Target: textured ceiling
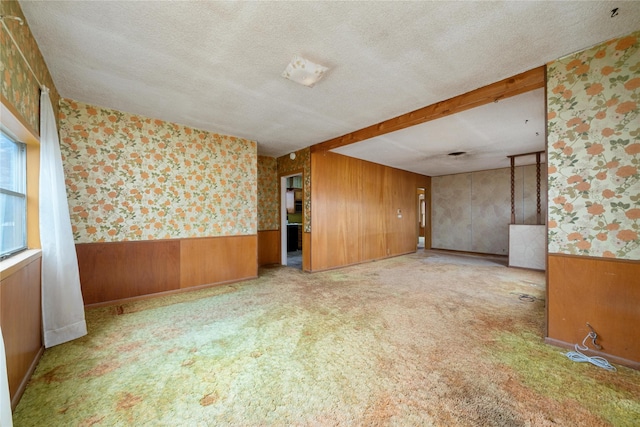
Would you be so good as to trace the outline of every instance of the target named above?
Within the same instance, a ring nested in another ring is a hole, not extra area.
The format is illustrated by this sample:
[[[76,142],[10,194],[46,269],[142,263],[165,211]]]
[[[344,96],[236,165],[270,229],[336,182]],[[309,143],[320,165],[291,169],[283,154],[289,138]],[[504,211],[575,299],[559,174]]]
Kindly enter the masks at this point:
[[[338,153],[390,166],[431,176],[443,175],[507,167],[511,164],[507,156],[545,151],[545,108],[544,89],[541,88],[516,96],[458,113],[332,150]],[[517,159],[517,165],[536,163],[534,155]],[[459,156],[448,156],[455,152],[465,152]]]
[[[327,140],[509,77],[588,46],[639,29],[640,2],[274,2],[24,1],[20,3],[61,95],[72,99],[258,141],[259,154],[277,156]],[[322,81],[310,89],[280,77],[295,53],[330,68]],[[619,14],[612,19],[610,9],[619,6]]]

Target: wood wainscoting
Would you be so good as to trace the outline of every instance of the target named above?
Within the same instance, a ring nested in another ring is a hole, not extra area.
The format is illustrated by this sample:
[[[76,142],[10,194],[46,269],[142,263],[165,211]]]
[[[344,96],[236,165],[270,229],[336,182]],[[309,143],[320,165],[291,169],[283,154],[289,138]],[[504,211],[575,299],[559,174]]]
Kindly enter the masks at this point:
[[[261,231],[258,231],[258,265],[261,266],[277,264],[281,264],[280,242],[281,238],[281,234],[280,230],[265,230]]]
[[[16,407],[44,349],[42,336],[41,293],[41,256],[39,252],[34,256],[30,257],[23,265],[9,272],[3,271],[0,287],[0,325],[4,339],[8,379],[12,408]]]
[[[603,347],[601,354],[611,356],[613,361],[640,369],[640,262],[632,261],[553,254],[548,254],[548,325],[547,342],[565,347],[580,343],[590,331],[586,323],[590,324],[598,335],[597,342]]]
[[[312,190],[311,195],[312,217],[312,229],[310,237],[310,270],[319,271],[409,253],[416,251],[418,236],[418,218],[416,192],[417,188],[430,189],[430,178],[425,176],[329,152],[313,152],[311,156]],[[430,191],[426,190],[425,196],[430,206]]]
[[[224,283],[257,277],[257,235],[249,236],[216,237],[212,238],[182,239],[180,254],[180,288],[186,288],[215,283]]]
[[[184,289],[197,286],[224,283],[257,277],[257,235],[252,235],[203,238],[80,244],[76,244],[82,290],[85,305],[96,304]]]

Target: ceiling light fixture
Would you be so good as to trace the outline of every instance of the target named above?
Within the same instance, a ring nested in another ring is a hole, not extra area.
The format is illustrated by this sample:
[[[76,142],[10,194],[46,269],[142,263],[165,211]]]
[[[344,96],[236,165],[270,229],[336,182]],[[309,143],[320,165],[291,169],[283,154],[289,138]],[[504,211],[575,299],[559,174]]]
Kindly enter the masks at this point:
[[[288,64],[282,74],[283,77],[305,86],[312,87],[321,79],[328,68],[310,61],[295,54],[290,64]]]

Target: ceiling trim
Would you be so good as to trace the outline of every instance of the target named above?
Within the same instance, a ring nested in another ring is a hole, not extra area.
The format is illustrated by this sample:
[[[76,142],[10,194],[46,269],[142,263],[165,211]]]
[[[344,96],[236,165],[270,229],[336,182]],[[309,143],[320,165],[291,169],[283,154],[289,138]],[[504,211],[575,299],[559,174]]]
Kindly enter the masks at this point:
[[[440,102],[427,106],[341,136],[311,146],[311,152],[327,151],[395,131],[450,115],[534,90],[545,86],[545,66],[541,66],[517,75]]]

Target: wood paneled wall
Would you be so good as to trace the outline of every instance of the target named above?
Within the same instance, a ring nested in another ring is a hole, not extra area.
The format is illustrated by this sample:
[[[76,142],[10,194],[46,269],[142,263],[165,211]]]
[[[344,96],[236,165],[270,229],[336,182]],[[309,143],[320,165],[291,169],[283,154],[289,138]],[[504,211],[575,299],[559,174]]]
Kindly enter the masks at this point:
[[[281,235],[280,230],[265,230],[263,231],[258,231],[258,265],[261,266],[276,264],[281,264],[280,249],[280,243]]]
[[[77,244],[76,247],[79,265],[81,286],[85,304],[91,304],[110,301],[167,291],[179,288],[180,274],[180,240],[121,242]]]
[[[76,244],[83,297],[86,305],[106,302],[170,291],[196,286],[234,281],[257,277],[257,235],[147,241]]]
[[[5,345],[9,388],[13,409],[16,406],[44,348],[42,340],[41,291],[41,260],[39,256],[23,267],[2,278],[0,285],[0,323]]]
[[[180,260],[180,288],[199,286],[205,284],[230,282],[253,277],[257,277],[257,235],[251,236],[239,236],[187,239],[181,239]]]
[[[430,205],[430,178],[416,174],[329,152],[320,151],[312,153],[311,163],[312,183],[311,201],[312,215],[310,270],[318,271],[416,251],[418,231],[417,200],[416,188],[425,188],[427,199]]]
[[[548,254],[548,341],[556,345],[581,343],[589,331],[587,322],[593,327],[598,335],[597,342],[603,346],[602,353],[636,363],[628,364],[640,368],[640,262],[598,258],[582,257],[554,254]],[[617,360],[623,364],[625,360]]]

